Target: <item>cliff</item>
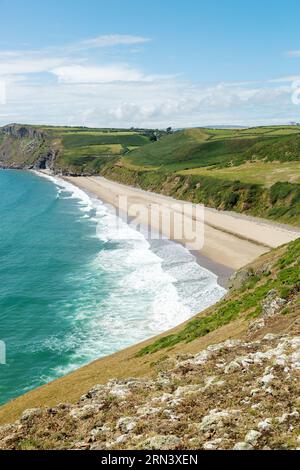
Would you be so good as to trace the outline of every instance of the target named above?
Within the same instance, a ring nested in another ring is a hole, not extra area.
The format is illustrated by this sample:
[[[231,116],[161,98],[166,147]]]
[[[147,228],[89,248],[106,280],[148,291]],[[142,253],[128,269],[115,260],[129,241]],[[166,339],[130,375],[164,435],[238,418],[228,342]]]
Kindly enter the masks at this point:
[[[57,153],[56,151],[52,146],[51,138],[44,132],[32,126],[26,126],[15,124],[11,124],[0,129],[0,167],[4,168],[23,169],[53,169]]]

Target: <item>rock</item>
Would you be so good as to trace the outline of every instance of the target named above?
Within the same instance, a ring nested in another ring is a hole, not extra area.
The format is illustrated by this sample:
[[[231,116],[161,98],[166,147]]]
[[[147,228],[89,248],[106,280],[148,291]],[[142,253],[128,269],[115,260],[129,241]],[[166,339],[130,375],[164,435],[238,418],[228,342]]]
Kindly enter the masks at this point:
[[[134,430],[137,425],[137,421],[132,418],[128,417],[122,417],[124,418],[120,418],[117,422],[116,428],[121,430],[124,433],[129,433]]]
[[[270,334],[265,335],[263,339],[263,341],[274,341],[272,340],[276,339],[277,335],[269,333]]]
[[[81,442],[77,442],[73,444],[73,449],[78,450],[88,450],[90,449],[90,445],[89,443],[80,441]]]
[[[203,389],[204,391],[209,388],[212,387],[222,387],[225,383],[225,381],[221,380],[217,380],[219,379],[215,376],[210,376],[205,379],[205,385]]]
[[[294,410],[296,411],[294,411],[290,413],[284,413],[281,417],[277,417],[276,420],[278,423],[282,424],[286,422],[290,421],[294,419],[298,420],[300,415],[298,411]]]
[[[237,371],[241,369],[241,365],[236,361],[232,361],[227,365],[226,366],[224,370],[225,374],[228,374]]]
[[[153,398],[152,401],[154,403],[166,403],[173,399],[174,397],[173,395],[168,393],[164,393],[164,394],[158,397]]]
[[[128,388],[127,386],[123,385],[116,384],[109,390],[109,394],[114,397],[119,398],[126,398],[131,392]]]
[[[181,418],[181,416],[174,414],[174,412],[172,410],[166,409],[163,411],[163,415],[167,417],[166,418],[172,421],[179,421]]]
[[[233,275],[230,279],[229,286],[230,289],[232,289],[236,290],[241,288],[250,278],[253,274],[249,269],[250,268],[245,268],[241,270],[240,270],[234,274]]]
[[[195,356],[194,360],[192,360],[193,363],[197,365],[202,365],[206,363],[210,358],[211,357],[211,353],[209,351],[205,350],[203,351],[202,351],[197,355]]]
[[[248,332],[250,335],[256,332],[265,327],[265,321],[262,317],[262,319],[257,319],[250,322],[248,328]]]
[[[240,412],[235,410],[227,411],[220,411],[212,410],[209,414],[205,416],[200,424],[199,428],[202,432],[206,432],[213,431],[217,429],[223,428],[225,424],[232,422],[239,413]]]
[[[117,437],[115,441],[117,445],[118,444],[121,444],[125,442],[127,442],[125,441],[129,438],[128,437],[127,435],[121,435]]]
[[[7,425],[0,426],[0,435],[3,434],[7,435],[9,433],[16,431],[18,428],[19,427],[15,424],[5,424]]]
[[[300,369],[300,351],[298,351],[294,353],[290,356],[291,365],[293,369]]]
[[[178,387],[174,394],[176,398],[179,398],[183,396],[192,394],[201,392],[199,391],[203,388],[198,385],[189,385],[182,387]]]
[[[81,407],[71,409],[70,413],[69,413],[72,418],[77,420],[82,419],[87,419],[92,417],[98,414],[101,409],[102,409],[104,405],[94,404],[88,404]]]
[[[245,437],[245,442],[249,444],[254,447],[257,443],[262,434],[259,432],[255,430],[250,430]]]
[[[96,386],[91,389],[91,390],[81,397],[81,401],[83,401],[93,399],[96,397],[102,397],[106,392],[107,394],[107,387],[103,385],[96,385]]]
[[[20,419],[21,423],[25,423],[33,420],[36,418],[40,417],[42,414],[42,409],[38,408],[33,408],[35,409],[28,409],[23,412]]]
[[[217,450],[219,446],[222,442],[222,439],[220,438],[218,439],[212,440],[204,443],[202,447],[203,447],[204,450]]]
[[[272,373],[264,375],[261,379],[260,377],[260,382],[263,383],[264,387],[270,384],[275,377]]]
[[[156,408],[149,406],[143,406],[137,408],[136,413],[141,417],[146,417],[151,415],[158,414],[161,410],[160,408]]]
[[[181,443],[181,439],[176,436],[170,435],[158,435],[145,440],[142,444],[142,448],[146,450],[173,450],[177,449],[180,445]]]
[[[240,451],[253,450],[253,446],[247,442],[237,442],[233,448],[233,450]]]
[[[263,313],[262,314],[264,318],[270,318],[277,314],[287,302],[286,300],[279,297],[276,289],[272,289],[272,290],[268,292],[267,297],[263,300],[261,304]]]
[[[258,426],[259,431],[263,432],[267,432],[271,430],[272,428],[272,420],[271,418],[267,418],[264,420],[259,422],[257,428]]]

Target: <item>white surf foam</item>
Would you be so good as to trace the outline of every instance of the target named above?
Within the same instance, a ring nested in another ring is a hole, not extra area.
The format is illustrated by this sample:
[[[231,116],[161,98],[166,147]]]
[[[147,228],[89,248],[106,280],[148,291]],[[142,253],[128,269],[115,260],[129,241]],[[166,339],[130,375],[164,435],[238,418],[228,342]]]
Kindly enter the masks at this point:
[[[129,226],[102,202],[90,196],[82,190],[60,178],[38,173],[54,183],[57,188],[57,197],[63,199],[70,198],[78,201],[81,210],[85,212],[84,217],[95,225],[95,234],[109,249],[102,249],[89,267],[88,290],[78,298],[76,313],[73,319],[76,325],[76,331],[65,342],[76,351],[67,367],[55,368],[54,375],[61,375],[77,367],[94,359],[111,353],[167,330],[179,324],[218,301],[227,292],[218,283],[215,275],[199,265],[195,257],[185,247],[170,241],[157,241],[150,245],[143,235]],[[104,299],[96,300],[96,293],[104,278],[108,284],[109,291]]]

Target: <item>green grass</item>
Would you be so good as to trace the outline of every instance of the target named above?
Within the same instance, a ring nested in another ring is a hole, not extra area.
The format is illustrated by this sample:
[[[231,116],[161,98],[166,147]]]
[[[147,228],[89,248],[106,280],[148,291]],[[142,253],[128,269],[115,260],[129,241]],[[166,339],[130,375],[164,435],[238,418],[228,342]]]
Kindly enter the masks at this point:
[[[241,286],[239,290],[218,304],[213,313],[203,316],[196,317],[186,324],[178,333],[161,338],[138,352],[137,357],[141,357],[161,350],[166,348],[170,348],[181,342],[189,342],[204,336],[229,323],[239,318],[253,319],[259,316],[262,311],[261,304],[270,290],[275,289],[283,298],[295,301],[299,298],[300,286],[300,239],[287,245],[283,255],[277,257],[278,250],[274,250],[274,262],[271,271],[262,276],[252,271],[249,272],[249,279]],[[287,314],[290,312],[285,310],[282,314]]]
[[[148,167],[158,167],[167,171],[176,171],[207,167],[221,168],[231,166],[237,166],[249,161],[257,160],[264,161],[300,161],[300,127],[270,127],[240,130],[187,129],[163,138],[157,143],[153,143],[133,151],[122,160],[126,164]]]
[[[65,149],[78,148],[84,147],[92,145],[113,145],[118,144],[126,148],[128,146],[140,146],[144,145],[150,141],[144,136],[136,134],[125,134],[123,135],[119,133],[115,134],[93,133],[86,133],[77,133],[65,135],[62,139],[62,144]]]
[[[269,187],[278,182],[284,181],[294,183],[300,183],[300,162],[277,162],[251,161],[237,167],[233,166],[228,168],[216,169],[211,167],[207,168],[195,168],[179,172],[179,174],[186,175],[197,175],[210,176],[225,180],[236,181],[238,180],[247,183],[260,184]]]

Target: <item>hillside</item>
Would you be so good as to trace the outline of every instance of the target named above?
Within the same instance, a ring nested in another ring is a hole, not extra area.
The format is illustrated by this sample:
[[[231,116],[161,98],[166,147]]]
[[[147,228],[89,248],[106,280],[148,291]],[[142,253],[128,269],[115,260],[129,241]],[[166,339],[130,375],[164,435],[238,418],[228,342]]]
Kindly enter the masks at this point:
[[[272,251],[236,274],[232,280],[232,290],[220,303],[168,334],[103,359],[15,400],[0,409],[1,423],[17,422],[0,427],[0,448],[5,449],[241,449],[294,449],[299,447],[299,428],[300,312],[300,240],[288,245]]]
[[[187,129],[165,137],[159,142],[147,145],[131,152],[115,163],[106,165],[101,172],[106,177],[120,182],[156,192],[223,210],[231,210],[296,225],[300,225],[300,126],[286,126],[233,130],[197,129]]]
[[[134,131],[114,129],[100,129],[36,126],[27,126],[13,124],[0,128],[0,166],[16,168],[48,168],[57,173],[70,174],[96,174],[107,161],[114,161],[130,151],[148,143],[154,131],[140,130]]]
[[[280,126],[243,129],[187,129],[169,134],[163,131],[142,129],[128,130],[9,125],[0,130],[0,167],[31,169],[47,168],[58,174],[71,175],[101,175],[113,180],[138,187],[222,210],[231,210],[296,225],[300,225],[300,126]],[[151,142],[158,138],[159,142]]]

